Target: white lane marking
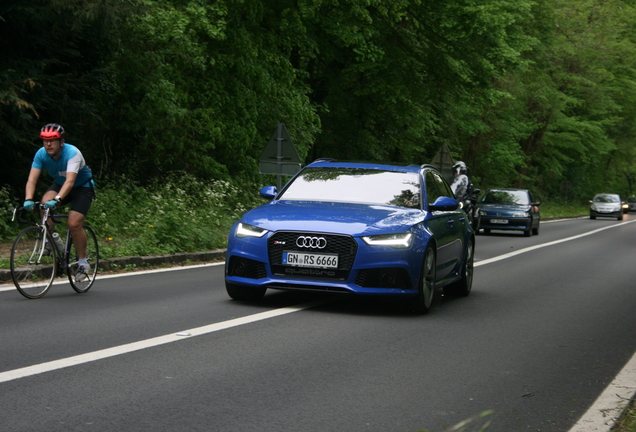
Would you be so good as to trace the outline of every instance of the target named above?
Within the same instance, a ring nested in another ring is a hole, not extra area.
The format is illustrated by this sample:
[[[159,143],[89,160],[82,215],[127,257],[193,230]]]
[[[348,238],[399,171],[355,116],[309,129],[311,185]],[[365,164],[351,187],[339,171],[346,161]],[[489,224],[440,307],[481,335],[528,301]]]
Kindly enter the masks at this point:
[[[224,265],[226,262],[215,262],[213,263],[190,265],[182,266],[178,265],[174,267],[130,272],[127,272],[115,274],[98,274],[98,280],[131,276],[149,274],[153,273],[174,271],[188,269]],[[0,285],[0,292],[5,291],[15,290],[15,286],[11,283],[9,284],[4,284]],[[53,285],[68,284],[68,277],[60,277],[53,282]]]
[[[185,330],[179,332],[96,351],[26,367],[7,371],[0,373],[0,383],[77,365],[144,349],[187,339],[192,336],[199,336],[259,321],[284,315],[317,306],[326,302],[325,300],[321,300],[277,309],[196,328]]]
[[[636,352],[625,366],[606,388],[587,411],[568,432],[596,432],[600,431],[609,432],[620,418],[622,414],[628,406],[629,402],[636,394]]]
[[[488,259],[482,260],[474,263],[475,267],[488,264],[513,257],[517,255],[529,252],[535,250],[574,240],[601,232],[605,230],[617,227],[636,222],[636,219],[618,224],[611,225],[581,234],[566,238],[529,247],[512,252]]]

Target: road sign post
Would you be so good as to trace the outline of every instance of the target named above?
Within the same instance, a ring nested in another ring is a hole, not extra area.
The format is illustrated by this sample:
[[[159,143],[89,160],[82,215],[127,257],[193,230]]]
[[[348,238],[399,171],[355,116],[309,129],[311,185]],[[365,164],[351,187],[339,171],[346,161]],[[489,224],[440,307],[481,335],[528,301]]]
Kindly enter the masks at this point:
[[[262,174],[272,174],[277,175],[277,187],[279,191],[282,186],[282,176],[292,176],[300,170],[301,166],[301,160],[287,131],[283,123],[279,123],[277,129],[274,133],[265,147],[259,159],[259,172]]]

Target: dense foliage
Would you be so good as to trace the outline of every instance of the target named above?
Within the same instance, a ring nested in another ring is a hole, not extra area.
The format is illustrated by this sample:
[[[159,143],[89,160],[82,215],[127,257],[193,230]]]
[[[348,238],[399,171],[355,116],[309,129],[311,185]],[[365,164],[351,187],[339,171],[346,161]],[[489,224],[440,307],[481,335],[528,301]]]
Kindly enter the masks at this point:
[[[185,252],[208,251],[226,247],[228,233],[232,224],[247,210],[266,201],[252,190],[246,192],[224,180],[204,182],[186,173],[173,173],[166,179],[140,187],[124,176],[98,191],[98,198],[91,207],[87,222],[97,233],[101,257],[108,258],[123,256],[147,256]],[[19,231],[27,226],[15,221],[11,224],[12,209],[3,204],[0,208],[0,243],[11,243]],[[39,211],[21,212],[22,217],[27,224],[34,224],[40,218]],[[0,268],[8,267],[8,248],[2,247],[0,253]],[[0,199],[7,204],[7,190],[0,189]],[[58,231],[63,235],[66,231],[66,227],[61,225]],[[69,211],[67,206],[57,211],[62,214]]]
[[[227,180],[235,184],[260,183],[257,158],[279,122],[284,122],[302,159],[308,162],[319,157],[419,163],[429,162],[444,142],[456,158],[465,160],[477,186],[529,186],[545,200],[567,200],[581,202],[600,190],[632,195],[635,187],[636,61],[634,0],[220,0],[5,0],[0,7],[0,142],[7,162],[0,174],[0,186],[6,185],[17,201],[21,200],[30,161],[40,144],[36,132],[47,122],[60,122],[66,127],[68,141],[82,149],[99,182],[124,176],[141,187],[177,171],[186,171],[201,181]]]

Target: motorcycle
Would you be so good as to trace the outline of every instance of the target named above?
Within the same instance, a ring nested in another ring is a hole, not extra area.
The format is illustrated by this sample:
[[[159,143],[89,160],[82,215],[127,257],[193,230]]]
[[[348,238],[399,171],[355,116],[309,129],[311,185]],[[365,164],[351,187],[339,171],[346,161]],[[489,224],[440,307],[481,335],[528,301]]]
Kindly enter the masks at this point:
[[[467,216],[468,221],[476,233],[478,231],[479,227],[480,218],[479,214],[479,210],[477,206],[477,202],[480,191],[480,189],[475,189],[471,188],[471,190],[468,194],[464,199],[460,201],[460,206],[465,212]]]

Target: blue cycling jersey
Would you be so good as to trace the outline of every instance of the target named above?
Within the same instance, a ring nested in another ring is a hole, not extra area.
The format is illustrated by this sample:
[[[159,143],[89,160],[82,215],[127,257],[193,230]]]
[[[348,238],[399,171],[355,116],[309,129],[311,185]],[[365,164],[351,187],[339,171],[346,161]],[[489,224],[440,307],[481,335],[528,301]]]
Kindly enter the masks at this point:
[[[62,186],[66,179],[66,172],[77,172],[77,177],[72,188],[81,187],[91,187],[91,183],[92,173],[86,163],[79,149],[71,144],[65,143],[57,160],[54,160],[46,151],[43,147],[38,150],[33,160],[32,167],[41,170],[44,168],[53,178],[56,184]]]

